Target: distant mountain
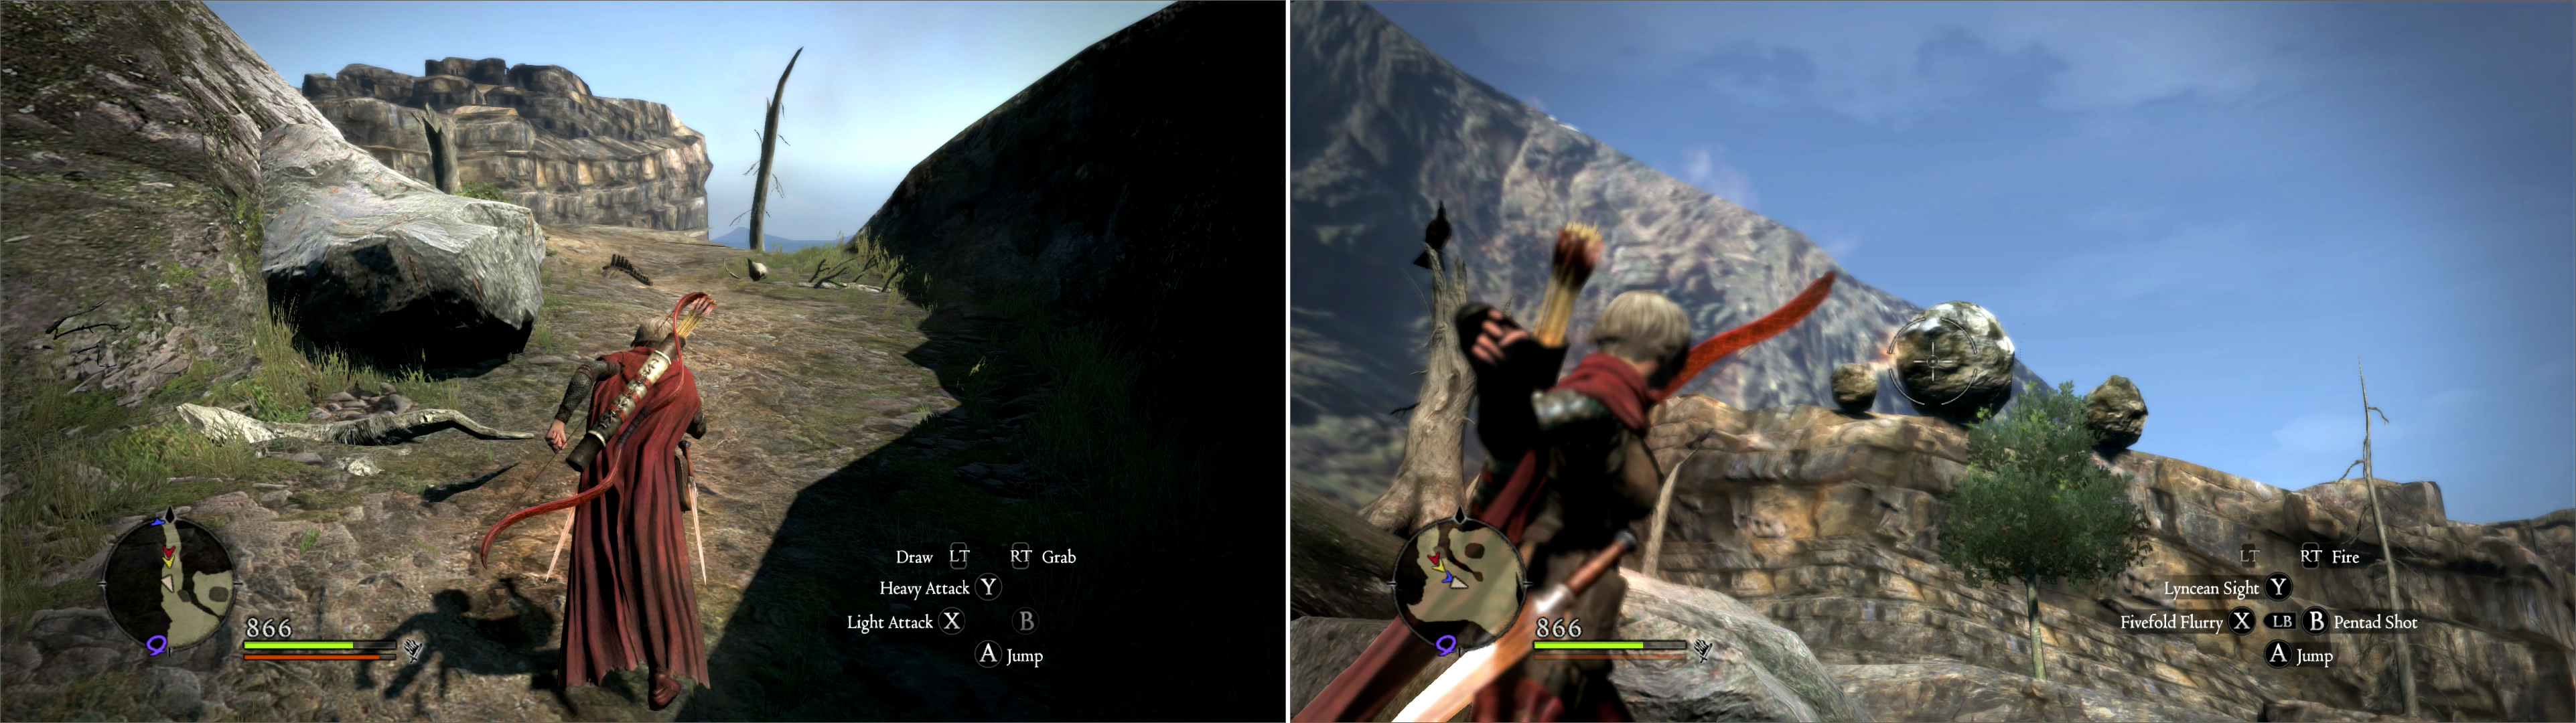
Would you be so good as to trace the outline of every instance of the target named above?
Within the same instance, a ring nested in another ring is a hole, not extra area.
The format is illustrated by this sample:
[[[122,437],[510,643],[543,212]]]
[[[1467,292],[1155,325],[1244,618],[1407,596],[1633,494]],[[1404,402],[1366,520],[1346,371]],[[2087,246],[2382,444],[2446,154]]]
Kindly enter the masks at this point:
[[[837,240],[823,240],[815,241],[786,239],[773,234],[764,233],[764,249],[774,251],[794,251],[810,246],[834,244]],[[724,235],[710,238],[711,243],[734,248],[749,248],[749,230],[745,227],[736,227]]]
[[[1383,489],[1401,454],[1403,419],[1388,412],[1415,401],[1427,328],[1427,274],[1411,266],[1436,204],[1445,202],[1454,235],[1447,249],[1467,263],[1471,299],[1534,312],[1545,284],[1554,229],[1572,221],[1598,226],[1609,243],[1602,265],[1578,303],[1573,329],[1580,335],[1611,297],[1633,288],[1661,291],[1682,305],[1702,338],[1767,314],[1818,276],[1842,271],[1831,257],[1797,232],[1653,169],[1459,71],[1372,9],[1360,3],[1299,3],[1292,6],[1291,121],[1292,477],[1349,502],[1364,502]],[[1688,389],[1740,408],[1831,404],[1830,373],[1840,363],[1884,361],[1879,351],[1893,330],[1922,309],[1843,273],[1827,302],[1796,327],[1707,371]],[[1877,410],[1911,414],[1888,378],[1884,373]],[[2018,383],[2039,378],[2017,366]],[[1975,302],[1975,289],[1959,289],[1956,296]]]

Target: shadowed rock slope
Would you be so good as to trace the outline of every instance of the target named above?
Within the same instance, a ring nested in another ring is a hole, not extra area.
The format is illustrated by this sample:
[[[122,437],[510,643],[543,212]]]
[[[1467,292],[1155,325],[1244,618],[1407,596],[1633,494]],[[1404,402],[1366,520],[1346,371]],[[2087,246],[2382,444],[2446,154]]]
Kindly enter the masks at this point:
[[[1295,476],[1351,504],[1362,504],[1383,490],[1399,456],[1402,419],[1387,412],[1411,403],[1423,367],[1427,282],[1408,262],[1419,252],[1423,225],[1443,201],[1455,231],[1450,248],[1468,264],[1471,298],[1534,311],[1548,274],[1548,244],[1557,226],[1580,221],[1603,229],[1609,248],[1577,308],[1573,327],[1579,336],[1610,298],[1632,289],[1659,290],[1682,305],[1702,337],[1752,321],[1786,301],[1819,275],[1841,271],[1831,258],[1797,232],[1650,168],[1455,69],[1372,9],[1357,3],[1299,3],[1291,10],[1291,234]],[[1796,327],[1705,373],[1690,389],[1746,408],[1830,403],[1832,367],[1847,362],[1882,362],[1881,346],[1921,308],[1844,274],[1827,302]],[[1877,410],[1910,413],[1890,381],[1883,381]],[[2038,377],[2017,366],[2015,386]]]
[[[1151,386],[1154,406],[1192,401],[1232,363],[1273,354],[1240,337],[1275,318],[1278,177],[1251,169],[1276,167],[1276,147],[1248,141],[1245,133],[1276,126],[1278,7],[1253,4],[1178,2],[1087,48],[970,126],[913,168],[864,228],[935,279],[961,282],[977,293],[1028,293],[1073,320],[1099,325],[1144,355],[1143,379],[1173,376]]]

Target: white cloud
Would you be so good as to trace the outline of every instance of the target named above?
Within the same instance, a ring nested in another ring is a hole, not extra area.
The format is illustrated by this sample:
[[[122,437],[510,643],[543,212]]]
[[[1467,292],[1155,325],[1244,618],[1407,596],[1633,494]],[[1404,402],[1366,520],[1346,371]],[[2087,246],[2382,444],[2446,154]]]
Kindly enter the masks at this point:
[[[1726,150],[1722,145],[1698,144],[1686,148],[1683,155],[1682,180],[1742,207],[1750,209],[1755,207],[1759,202],[1748,176],[1724,161]]]
[[[2302,78],[2293,57],[2304,49],[2277,43],[2277,28],[2302,22],[2312,9],[2264,4],[1914,4],[1730,3],[1705,5],[1505,5],[1466,18],[1486,45],[1551,67],[1694,75],[1715,91],[1751,105],[1809,102],[1866,122],[1897,126],[2004,85],[2026,85],[2036,74],[2043,105],[2066,112],[2116,110],[2173,97],[2224,103],[2254,98]]]
[[[2471,406],[2484,400],[2485,394],[2480,390],[2468,388],[2456,388],[2432,395],[2425,403],[2427,407],[2437,409],[2450,409]]]
[[[2272,433],[2282,451],[2296,453],[2359,453],[2361,428],[2349,414],[2319,413],[2298,417]]]
[[[1837,234],[1822,237],[1818,242],[1819,247],[1825,251],[1832,257],[1838,261],[1848,260],[1857,250],[1861,244],[1859,238],[1855,236]]]

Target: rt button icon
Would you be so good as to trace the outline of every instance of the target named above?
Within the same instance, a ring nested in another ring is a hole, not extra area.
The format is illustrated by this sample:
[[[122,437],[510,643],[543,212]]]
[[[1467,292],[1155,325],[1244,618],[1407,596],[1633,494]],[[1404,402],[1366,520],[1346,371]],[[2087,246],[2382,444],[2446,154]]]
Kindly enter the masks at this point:
[[[1032,546],[1025,542],[1018,542],[1012,544],[1008,551],[1010,564],[1013,569],[1024,570],[1029,568],[1033,554]]]
[[[2302,543],[2299,549],[2299,557],[2301,566],[2306,569],[2318,569],[2323,559],[2323,550],[2317,542]]]

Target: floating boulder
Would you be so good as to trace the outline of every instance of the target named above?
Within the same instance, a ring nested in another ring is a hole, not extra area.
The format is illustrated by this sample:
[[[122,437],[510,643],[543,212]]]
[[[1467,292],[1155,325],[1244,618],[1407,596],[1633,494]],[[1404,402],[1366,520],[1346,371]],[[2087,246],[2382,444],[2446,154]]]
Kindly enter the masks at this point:
[[[1848,413],[1859,413],[1868,411],[1875,403],[1878,391],[1876,376],[1868,365],[1854,363],[1838,365],[1832,376],[1832,388],[1835,401],[1839,408]]]
[[[2100,437],[2102,447],[2115,450],[2126,449],[2140,438],[2148,411],[2138,390],[2131,381],[2122,376],[2114,375],[2087,396],[2086,427]]]
[[[1924,310],[1896,332],[1892,345],[1892,361],[1903,393],[1923,414],[1960,422],[1973,421],[1980,411],[1996,409],[2011,398],[2016,349],[1998,320],[1980,305],[1955,300]]]
[[[538,268],[544,256],[542,234],[528,208],[449,195],[423,182],[389,169],[328,126],[294,123],[267,132],[261,144],[261,178],[266,218],[261,266],[272,302],[287,306],[299,331],[313,341],[381,359],[424,362],[431,366],[462,366],[507,355],[524,347],[542,301]]]

